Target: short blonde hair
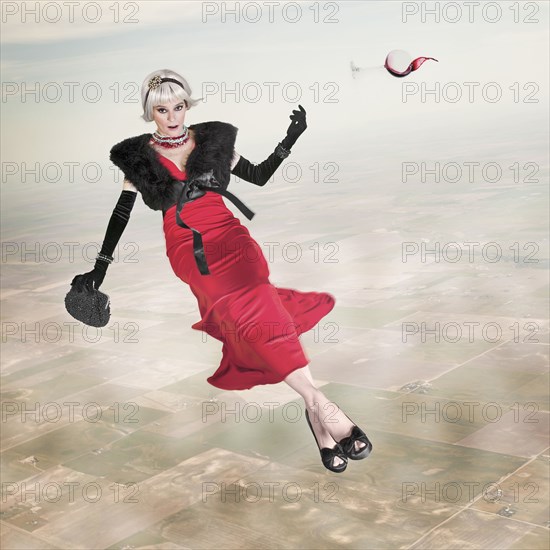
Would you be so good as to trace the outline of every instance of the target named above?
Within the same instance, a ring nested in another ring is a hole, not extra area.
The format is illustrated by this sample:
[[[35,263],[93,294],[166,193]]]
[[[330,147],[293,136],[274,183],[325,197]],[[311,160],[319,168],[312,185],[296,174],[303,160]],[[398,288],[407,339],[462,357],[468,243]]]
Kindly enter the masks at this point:
[[[147,122],[153,121],[153,110],[154,106],[167,103],[175,100],[184,101],[188,109],[190,109],[200,102],[204,98],[195,99],[191,98],[191,89],[188,83],[182,76],[175,72],[167,69],[162,70],[157,70],[152,72],[146,76],[142,84],[141,91],[141,98],[143,110],[142,118]],[[164,82],[156,88],[151,90],[145,104],[145,99],[149,90],[148,83],[153,76],[158,76],[162,78],[172,78],[180,82],[183,86],[183,88],[177,84],[170,82]]]

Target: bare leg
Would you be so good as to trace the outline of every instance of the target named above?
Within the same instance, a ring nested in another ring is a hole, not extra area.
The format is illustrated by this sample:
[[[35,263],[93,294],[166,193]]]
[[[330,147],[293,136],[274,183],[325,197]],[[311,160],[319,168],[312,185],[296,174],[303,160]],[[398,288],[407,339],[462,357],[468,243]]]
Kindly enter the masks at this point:
[[[303,397],[319,446],[333,448],[336,442],[350,435],[354,425],[340,409],[333,403],[314,385],[309,366],[305,366],[290,373],[284,380],[288,385]],[[362,442],[355,442],[356,451],[361,449],[366,445]],[[334,466],[342,462],[339,458],[334,458]]]

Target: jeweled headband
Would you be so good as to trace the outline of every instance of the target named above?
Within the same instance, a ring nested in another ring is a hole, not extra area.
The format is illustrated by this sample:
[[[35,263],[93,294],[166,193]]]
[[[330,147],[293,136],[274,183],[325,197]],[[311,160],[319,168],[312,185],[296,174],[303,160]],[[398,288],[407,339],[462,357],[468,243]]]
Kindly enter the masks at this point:
[[[161,78],[158,74],[149,80],[148,85],[148,90],[146,94],[144,104],[148,104],[147,103],[148,96],[151,90],[155,89],[165,82],[172,82],[177,84],[183,88],[185,92],[186,90],[182,83],[172,78]]]

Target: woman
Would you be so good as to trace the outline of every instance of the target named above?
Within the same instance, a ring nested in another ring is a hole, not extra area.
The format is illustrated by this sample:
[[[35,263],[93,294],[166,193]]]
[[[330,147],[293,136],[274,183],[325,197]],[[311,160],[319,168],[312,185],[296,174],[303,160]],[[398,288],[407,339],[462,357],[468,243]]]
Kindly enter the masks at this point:
[[[79,291],[98,289],[102,283],[113,252],[128,221],[138,190],[147,205],[154,210],[162,210],[167,255],[174,273],[189,286],[196,298],[202,319],[191,327],[203,331],[223,342],[221,363],[215,373],[207,379],[210,384],[226,390],[248,389],[260,384],[273,384],[284,381],[304,398],[308,424],[318,444],[323,464],[331,471],[341,472],[346,469],[348,458],[356,460],[367,457],[373,447],[365,434],[315,387],[299,338],[300,334],[312,328],[334,307],[334,298],[328,293],[307,292],[275,287],[270,283],[268,265],[260,248],[248,231],[225,205],[222,196],[229,198],[250,220],[253,215],[227,188],[231,173],[253,184],[263,186],[288,155],[293,145],[306,128],[306,113],[302,106],[293,112],[287,134],[267,159],[255,166],[234,150],[237,128],[227,123],[214,121],[185,126],[186,113],[201,100],[192,99],[189,84],[181,75],[169,70],[159,70],[146,76],[141,91],[144,121],[155,121],[157,131],[126,139],[111,148],[110,158],[125,174],[123,189],[109,222],[104,242],[92,272],[74,277],[73,283]]]

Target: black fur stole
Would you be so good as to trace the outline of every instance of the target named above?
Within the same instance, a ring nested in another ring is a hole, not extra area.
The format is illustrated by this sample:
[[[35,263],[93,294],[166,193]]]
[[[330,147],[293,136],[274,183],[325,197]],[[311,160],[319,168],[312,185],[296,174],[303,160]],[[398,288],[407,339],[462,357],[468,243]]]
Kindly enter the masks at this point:
[[[157,152],[148,144],[152,134],[148,133],[128,138],[114,145],[110,151],[110,160],[121,169],[125,176],[141,193],[144,203],[154,210],[166,210],[176,202],[181,189],[181,184],[160,161]],[[194,131],[195,145],[186,162],[186,173],[188,182],[203,178],[209,171],[225,190],[228,186],[231,174],[231,163],[234,153],[234,147],[238,128],[228,123],[217,121],[211,121],[188,126]]]

